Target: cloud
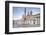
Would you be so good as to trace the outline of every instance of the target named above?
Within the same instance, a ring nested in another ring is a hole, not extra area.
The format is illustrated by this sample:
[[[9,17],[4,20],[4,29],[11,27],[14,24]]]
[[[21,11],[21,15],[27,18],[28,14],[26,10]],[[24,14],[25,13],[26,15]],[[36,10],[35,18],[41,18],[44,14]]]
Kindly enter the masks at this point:
[[[31,14],[33,15],[41,13],[39,12],[35,12],[33,13]]]
[[[23,16],[15,17],[14,15],[13,20],[20,20],[22,17]]]

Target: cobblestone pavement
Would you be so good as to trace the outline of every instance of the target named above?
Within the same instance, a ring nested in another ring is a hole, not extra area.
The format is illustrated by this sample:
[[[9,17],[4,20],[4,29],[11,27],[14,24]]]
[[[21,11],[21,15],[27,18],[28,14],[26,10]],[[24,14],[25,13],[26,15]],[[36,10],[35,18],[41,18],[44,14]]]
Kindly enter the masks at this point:
[[[13,28],[24,27],[40,27],[40,24],[25,24],[21,25],[14,23]]]

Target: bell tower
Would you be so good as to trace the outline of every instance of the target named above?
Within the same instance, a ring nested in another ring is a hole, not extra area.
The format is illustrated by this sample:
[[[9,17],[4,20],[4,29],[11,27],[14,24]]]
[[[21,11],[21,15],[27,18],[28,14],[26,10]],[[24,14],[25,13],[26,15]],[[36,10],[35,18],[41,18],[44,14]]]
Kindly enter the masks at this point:
[[[29,12],[28,11],[27,16],[29,16]]]
[[[32,11],[30,11],[30,15],[32,15]]]
[[[26,7],[24,12],[25,14],[26,17]]]

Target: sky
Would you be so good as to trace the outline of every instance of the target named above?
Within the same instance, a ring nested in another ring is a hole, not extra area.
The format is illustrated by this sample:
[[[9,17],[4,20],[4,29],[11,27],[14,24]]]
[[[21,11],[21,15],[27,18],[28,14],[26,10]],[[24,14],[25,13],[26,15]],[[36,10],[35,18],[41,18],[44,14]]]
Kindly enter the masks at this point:
[[[17,7],[13,7],[13,17],[17,17],[16,18],[20,17],[24,14],[25,10],[25,8],[26,8],[26,13],[32,11],[32,14],[35,14],[40,13],[40,8],[32,7]]]

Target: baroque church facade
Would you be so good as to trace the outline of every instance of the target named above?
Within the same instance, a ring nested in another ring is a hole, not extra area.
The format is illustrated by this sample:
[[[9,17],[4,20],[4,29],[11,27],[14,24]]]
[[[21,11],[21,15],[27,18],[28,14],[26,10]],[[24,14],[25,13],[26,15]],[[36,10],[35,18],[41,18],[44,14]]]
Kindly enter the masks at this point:
[[[32,16],[32,11],[31,11],[26,14],[26,10],[25,8],[25,12],[22,17],[21,21],[22,23],[20,24],[40,24],[40,13],[33,15]]]

